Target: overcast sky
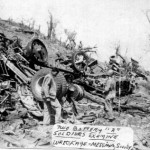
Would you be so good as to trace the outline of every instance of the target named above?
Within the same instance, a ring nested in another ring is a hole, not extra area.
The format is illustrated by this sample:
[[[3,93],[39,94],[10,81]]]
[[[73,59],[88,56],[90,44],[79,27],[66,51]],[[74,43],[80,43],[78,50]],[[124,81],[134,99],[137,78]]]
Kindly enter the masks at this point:
[[[47,32],[48,10],[52,13],[55,19],[60,20],[57,29],[57,37],[64,39],[64,29],[75,30],[77,33],[77,38],[76,36],[77,43],[81,40],[83,41],[83,45],[87,46],[91,46],[98,45],[98,55],[99,59],[103,61],[108,59],[110,55],[114,54],[115,51],[114,48],[120,42],[121,49],[121,53],[130,57],[132,57],[140,61],[143,66],[150,70],[150,52],[145,52],[150,50],[150,42],[149,38],[150,32],[150,26],[144,13],[148,9],[150,9],[150,0],[0,0],[0,17],[4,19],[12,18],[17,21],[24,19],[25,20],[29,20],[32,18],[36,21],[37,27],[40,23],[41,27],[41,31],[46,34]]]

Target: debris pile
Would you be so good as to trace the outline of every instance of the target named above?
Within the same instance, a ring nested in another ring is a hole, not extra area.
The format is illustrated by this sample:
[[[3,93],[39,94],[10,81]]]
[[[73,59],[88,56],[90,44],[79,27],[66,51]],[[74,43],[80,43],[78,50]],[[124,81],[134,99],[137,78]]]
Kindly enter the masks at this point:
[[[71,84],[70,90],[74,90],[75,94],[71,100],[73,101],[71,106],[67,97],[63,97],[63,107],[62,122],[67,123],[71,123],[101,125],[110,125],[115,124],[128,126],[129,122],[125,122],[122,114],[126,114],[130,115],[129,120],[134,116],[143,117],[147,117],[150,113],[150,103],[149,94],[150,84],[148,72],[143,69],[136,60],[132,59],[128,62],[119,52],[119,46],[116,50],[116,55],[110,57],[110,61],[108,63],[104,64],[90,57],[89,53],[93,53],[94,47],[82,48],[75,50],[70,50],[68,54],[64,56],[63,54],[59,53],[56,54],[55,66],[48,63],[48,53],[46,44],[40,38],[34,38],[24,47],[22,47],[21,40],[16,36],[11,39],[7,38],[4,34],[0,34],[0,114],[0,120],[2,125],[0,130],[1,134],[0,138],[4,141],[4,147],[21,147],[25,148],[30,147],[35,147],[39,145],[49,145],[50,131],[49,128],[41,131],[36,129],[43,129],[39,124],[43,117],[43,103],[41,100],[41,87],[43,79],[45,75],[41,69],[53,72],[60,72],[65,77],[58,80],[63,83],[62,89]],[[111,104],[116,117],[109,120],[107,120],[106,112],[110,109],[109,104]],[[148,139],[143,139],[142,142],[144,146],[148,147],[150,144]],[[17,142],[19,136],[20,142]],[[39,74],[40,70],[43,74]],[[129,125],[133,125],[131,121]],[[45,144],[38,144],[41,142]],[[7,130],[8,124],[10,125]]]

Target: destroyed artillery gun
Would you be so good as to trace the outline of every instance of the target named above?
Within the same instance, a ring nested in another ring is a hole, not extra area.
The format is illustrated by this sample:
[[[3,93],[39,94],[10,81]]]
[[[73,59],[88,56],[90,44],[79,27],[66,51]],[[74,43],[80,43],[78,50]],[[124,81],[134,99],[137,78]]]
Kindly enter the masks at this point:
[[[73,100],[78,101],[84,98],[86,98],[91,101],[98,104],[98,106],[104,105],[104,107],[107,107],[107,103],[105,98],[107,93],[105,93],[105,89],[107,78],[111,77],[110,76],[108,72],[104,73],[100,72],[99,74],[95,74],[87,73],[86,71],[86,67],[92,66],[92,62],[89,66],[88,62],[88,58],[89,59],[84,52],[76,52],[72,54],[72,66],[73,64],[77,65],[72,67],[72,71],[51,66],[48,67],[38,71],[33,77],[31,83],[31,89],[34,96],[38,101],[43,101],[41,93],[41,88],[44,77],[49,73],[54,71],[57,75],[56,77],[54,74],[54,80],[57,80],[57,91],[58,93],[60,88],[64,93],[68,87],[67,88],[68,83],[74,85],[74,88],[71,90],[75,90],[75,99]],[[127,90],[122,86],[121,92],[126,90],[127,92],[125,93],[129,94],[129,86],[126,86]],[[81,57],[76,57],[74,56],[78,56],[79,53]],[[93,65],[95,65],[95,61],[93,61]],[[59,85],[58,82],[59,82],[63,83]],[[121,89],[115,89],[118,91]],[[75,108],[75,103],[73,102],[74,106]],[[69,60],[68,63],[71,63]],[[125,80],[124,83],[126,83]],[[59,86],[62,85],[62,87]]]
[[[1,77],[6,76],[7,76],[16,80],[21,84],[22,83],[27,84],[30,82],[31,78],[36,71],[35,66],[34,68],[35,63],[37,65],[43,66],[46,65],[47,59],[48,59],[47,50],[43,42],[39,39],[35,39],[32,39],[25,48],[22,48],[21,45],[15,43],[18,43],[18,39],[16,39],[13,41],[11,41],[11,44],[7,47],[1,48],[0,52],[1,70],[0,68],[1,73]],[[9,40],[8,38],[7,40]]]
[[[41,87],[44,76],[50,72],[50,70],[58,72],[60,72],[60,73],[56,79],[61,81],[64,82],[64,86],[65,87],[67,83],[63,81],[65,81],[65,80],[69,83],[73,83],[78,85],[82,87],[88,92],[93,95],[100,96],[98,97],[105,98],[105,90],[106,82],[109,76],[110,76],[108,72],[99,72],[98,74],[94,74],[90,72],[88,74],[87,69],[95,65],[98,65],[97,62],[98,64],[97,60],[95,60],[86,55],[86,52],[90,50],[89,49],[85,49],[87,50],[76,51],[66,60],[58,59],[60,60],[60,64],[70,65],[71,70],[65,69],[63,69],[59,67],[49,66],[41,71],[37,72],[35,76],[33,76],[31,83],[31,88],[32,92],[36,98],[36,99],[41,100],[42,100],[42,97],[40,93],[41,89]],[[128,93],[133,91],[132,90],[130,87],[129,82],[124,81],[122,82],[126,85],[120,90],[123,91],[125,92],[123,93],[130,94]],[[119,91],[118,87],[116,90]],[[122,83],[120,84],[119,82],[120,86]],[[63,77],[62,75],[63,73]]]
[[[86,55],[86,52],[90,50],[85,50],[81,51],[74,53],[73,58],[73,63],[75,67],[76,67],[78,71],[83,72],[83,76],[81,77],[84,77],[83,81],[81,82],[82,86],[84,82],[84,87],[86,87],[88,91],[90,89],[92,94],[95,94],[99,96],[104,98],[105,96],[105,88],[107,79],[110,77],[110,70],[114,70],[113,71],[113,75],[116,81],[116,90],[117,96],[124,96],[130,94],[131,94],[134,89],[134,81],[132,77],[131,71],[129,68],[121,66],[114,61],[112,61],[111,67],[113,67],[113,69],[108,65],[107,68],[104,68],[100,66],[98,66],[98,61]],[[93,73],[91,68],[94,66],[96,66],[100,67],[100,71],[95,74]],[[78,65],[78,61],[80,63],[78,60],[78,56],[80,58],[82,55],[82,59],[84,64],[83,68],[79,63]],[[89,71],[88,69],[89,67]]]
[[[45,75],[52,71],[58,72],[58,73],[57,77],[54,77],[54,80],[56,80],[60,82],[64,82],[63,86],[65,87],[68,83],[72,83],[77,84],[84,87],[87,91],[92,93],[95,89],[96,91],[95,95],[96,93],[98,96],[105,97],[101,94],[103,91],[104,90],[99,87],[103,85],[96,79],[93,78],[99,78],[96,76],[93,75],[95,74],[87,74],[86,71],[87,67],[92,66],[92,64],[95,65],[95,61],[96,63],[98,62],[94,60],[90,58],[85,53],[90,50],[88,49],[84,50],[86,51],[76,51],[73,53],[68,57],[70,59],[64,60],[60,58],[62,57],[57,58],[57,61],[60,60],[60,64],[62,64],[68,66],[69,64],[70,68],[71,69],[65,69],[60,67],[48,66],[47,66],[40,71],[37,72],[35,76],[34,75],[31,81],[31,89],[34,96],[34,97],[40,101],[42,101],[42,97],[40,92],[41,90],[42,81],[43,81]],[[95,85],[91,84],[92,79],[95,83]],[[65,81],[66,79],[67,83]],[[88,64],[89,62],[89,66]],[[58,88],[59,90],[59,87]]]
[[[17,86],[20,85],[20,86],[24,85],[28,87],[29,89],[32,76],[37,72],[35,71],[37,71],[34,65],[46,65],[47,60],[48,56],[47,53],[48,53],[45,45],[40,39],[36,38],[32,39],[28,44],[26,47],[22,48],[22,47],[18,38],[19,37],[13,37],[13,39],[9,39],[7,38],[3,35],[1,42],[0,49],[0,74],[1,72],[0,79],[0,88],[1,96],[0,107],[4,106],[11,94],[10,95],[12,89],[13,89],[17,90]]]
[[[120,49],[119,45],[116,49],[116,56],[112,56],[114,60],[113,61],[114,65],[115,63],[117,67],[118,66],[122,67],[122,69],[124,69],[126,73],[125,75],[129,74],[128,73],[136,75],[134,76],[136,77],[141,77],[146,80],[147,80],[146,74],[142,67],[140,66],[138,61],[132,58],[130,59],[132,60],[128,60],[128,58],[122,56],[119,51]],[[120,57],[122,59],[122,63],[121,64],[117,64],[115,61],[115,57]]]
[[[30,89],[31,88],[32,93],[35,98],[36,99],[40,101],[42,100],[41,91],[41,87],[44,76],[50,72],[52,70],[58,72],[58,76],[54,79],[59,81],[64,83],[63,84],[62,90],[66,90],[65,89],[68,83],[73,83],[78,85],[82,87],[84,87],[85,90],[92,95],[99,96],[97,97],[105,98],[104,89],[106,80],[110,76],[106,73],[101,73],[97,75],[91,74],[93,73],[88,73],[86,72],[88,67],[92,67],[92,65],[97,65],[97,60],[92,59],[88,56],[87,56],[85,52],[89,50],[78,51],[72,54],[72,55],[65,63],[63,62],[65,65],[69,64],[72,69],[72,71],[52,66],[48,66],[47,62],[48,58],[48,54],[47,49],[44,43],[40,39],[36,38],[32,39],[28,44],[26,47],[22,48],[21,44],[19,44],[18,38],[14,37],[16,38],[12,40],[6,38],[6,40],[9,40],[9,45],[6,46],[8,47],[0,48],[0,63],[1,81],[4,85],[4,81],[13,81],[14,84],[19,84],[20,86],[25,85]],[[3,104],[7,97],[5,97],[5,98],[1,100],[1,105]],[[39,70],[43,67],[46,67],[41,70]],[[39,68],[36,67],[39,66]]]

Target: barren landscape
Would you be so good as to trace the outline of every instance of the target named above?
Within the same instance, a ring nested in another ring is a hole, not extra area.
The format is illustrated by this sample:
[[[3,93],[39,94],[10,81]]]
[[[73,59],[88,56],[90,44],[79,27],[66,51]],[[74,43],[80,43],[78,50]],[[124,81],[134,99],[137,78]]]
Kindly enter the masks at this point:
[[[134,88],[132,92],[126,91],[123,96],[119,94],[113,101],[114,120],[110,121],[105,117],[104,105],[96,101],[95,102],[91,99],[85,98],[74,102],[78,113],[79,114],[75,116],[71,114],[71,107],[68,102],[64,102],[63,111],[64,111],[63,116],[62,123],[79,124],[83,124],[105,126],[112,126],[131,127],[134,132],[134,150],[150,150],[150,75],[147,70],[139,73],[132,71],[134,72],[127,81],[131,82],[131,76],[134,75]],[[0,86],[0,140],[0,148],[47,148],[52,147],[51,143],[51,139],[52,125],[46,126],[41,125],[40,123],[42,120],[43,115],[41,110],[36,102],[34,94],[32,92],[30,82],[26,84],[28,88],[23,92],[28,92],[28,94],[23,94],[21,89],[25,85],[21,78],[16,80],[13,75],[7,74],[7,76],[1,76],[0,81],[1,85],[5,85],[3,82],[11,81],[13,84],[4,89]],[[40,38],[46,46],[48,53],[48,66],[53,67],[61,72],[71,75],[73,74],[69,72],[77,73],[76,78],[73,82],[82,86],[87,90],[91,88],[88,92],[93,96],[103,98],[103,96],[98,90],[109,74],[107,74],[107,69],[103,68],[104,64],[103,62],[99,62],[93,65],[94,67],[92,74],[88,69],[82,75],[82,79],[86,80],[85,84],[88,82],[89,87],[86,85],[82,85],[77,79],[80,74],[78,69],[82,69],[83,66],[74,69],[70,67],[70,63],[66,62],[74,52],[78,51],[78,49],[74,50],[69,48],[63,43],[57,39],[53,40],[50,40],[46,37],[40,33],[35,34],[35,30],[28,29],[22,24],[16,23],[9,20],[0,20],[0,33],[2,33],[9,39],[13,39],[14,36],[21,40],[21,46],[24,47],[28,44],[29,41],[36,37]],[[46,66],[38,66],[36,71],[37,71]],[[90,61],[94,63],[96,62],[91,57]],[[14,62],[9,56],[8,59],[9,61]],[[128,75],[123,73],[122,77],[126,77]],[[30,75],[31,79],[34,73]],[[94,95],[94,91],[99,92],[95,94]],[[61,60],[64,60],[63,64]],[[3,59],[0,57],[1,61]],[[91,66],[88,67],[91,69]],[[129,67],[130,73],[131,71]],[[81,80],[81,76],[79,79]],[[68,72],[64,71],[67,70]]]

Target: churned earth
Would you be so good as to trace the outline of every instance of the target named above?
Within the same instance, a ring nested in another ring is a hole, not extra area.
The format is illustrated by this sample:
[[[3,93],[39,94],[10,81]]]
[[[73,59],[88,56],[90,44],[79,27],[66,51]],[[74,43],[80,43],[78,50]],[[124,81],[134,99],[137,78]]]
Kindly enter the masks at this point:
[[[64,114],[64,118],[61,123],[81,124],[105,126],[112,126],[131,127],[134,132],[134,150],[150,150],[150,113],[146,112],[146,109],[150,111],[150,86],[149,82],[141,85],[139,89],[135,94],[131,95],[115,100],[116,104],[120,100],[121,102],[126,101],[128,102],[128,106],[131,106],[131,107],[118,110],[118,106],[114,105],[115,120],[111,122],[104,118],[105,114],[102,106],[97,106],[97,104],[93,103],[88,100],[84,99],[82,101],[76,102],[77,109],[80,114],[75,118],[70,114],[69,116]],[[11,109],[5,114],[3,114],[4,118],[1,118],[0,125],[0,148],[47,148],[51,147],[51,149],[61,149],[57,148],[51,146],[51,140],[52,126],[44,126],[40,124],[40,118],[37,119],[29,114],[27,109],[22,106],[19,100],[17,92],[12,92],[12,98],[17,105],[16,109]],[[32,38],[34,35],[30,33],[20,32],[16,30],[19,26],[16,24],[13,25],[6,21],[0,20],[0,33],[4,33],[8,38],[12,38],[14,36],[18,36],[21,40],[23,47],[27,44],[28,40]],[[59,42],[51,43],[47,40],[44,40],[47,45],[48,49],[49,57],[49,63],[53,64],[54,62],[56,52],[62,52],[63,54],[67,53],[65,49]],[[66,112],[70,112],[70,107],[67,103],[65,108]],[[139,110],[132,107],[133,106],[142,106],[143,110]],[[0,113],[1,111],[1,115],[3,111],[1,108]]]

